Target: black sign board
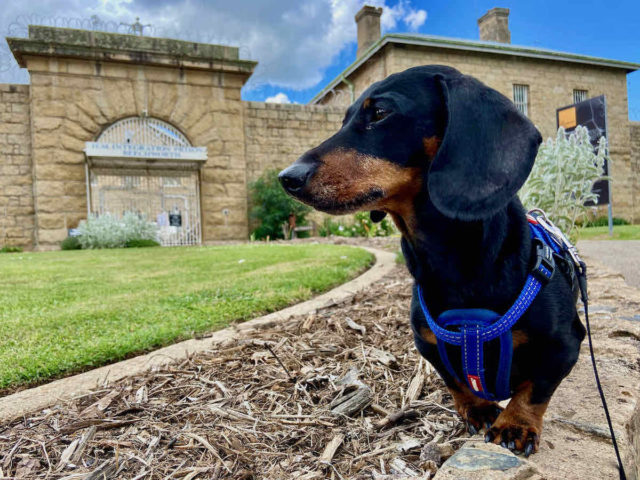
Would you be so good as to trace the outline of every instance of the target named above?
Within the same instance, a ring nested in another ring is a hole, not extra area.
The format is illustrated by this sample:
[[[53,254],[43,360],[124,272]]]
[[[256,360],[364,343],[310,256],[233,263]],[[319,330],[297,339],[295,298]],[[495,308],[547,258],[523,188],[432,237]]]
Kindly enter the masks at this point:
[[[182,215],[179,213],[170,213],[169,216],[169,226],[176,227],[181,227],[182,225]]]
[[[579,125],[586,127],[589,133],[590,141],[595,150],[601,137],[608,138],[607,133],[606,110],[606,97],[602,95],[578,103],[557,109],[556,115],[558,128],[563,126],[567,133],[570,133]],[[609,184],[608,180],[598,180],[594,185],[593,190],[598,196],[597,205],[605,205],[609,203]],[[605,158],[604,167],[604,175],[608,175],[608,163]],[[587,205],[594,205],[590,201]]]

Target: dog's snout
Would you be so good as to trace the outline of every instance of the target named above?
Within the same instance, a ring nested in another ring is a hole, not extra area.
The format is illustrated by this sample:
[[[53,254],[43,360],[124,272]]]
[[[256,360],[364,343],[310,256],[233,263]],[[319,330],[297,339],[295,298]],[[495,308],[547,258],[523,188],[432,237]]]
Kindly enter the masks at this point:
[[[312,165],[306,164],[297,164],[292,165],[279,173],[278,177],[283,187],[290,193],[295,193],[301,190],[306,184],[312,172]]]

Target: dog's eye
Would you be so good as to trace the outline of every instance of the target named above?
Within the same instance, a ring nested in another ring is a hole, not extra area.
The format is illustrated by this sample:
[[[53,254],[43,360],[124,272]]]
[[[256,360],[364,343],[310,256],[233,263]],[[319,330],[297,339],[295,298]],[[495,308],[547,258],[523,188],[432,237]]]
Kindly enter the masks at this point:
[[[372,119],[375,122],[379,121],[383,119],[387,116],[388,116],[389,112],[383,109],[378,107],[379,108],[375,108]]]

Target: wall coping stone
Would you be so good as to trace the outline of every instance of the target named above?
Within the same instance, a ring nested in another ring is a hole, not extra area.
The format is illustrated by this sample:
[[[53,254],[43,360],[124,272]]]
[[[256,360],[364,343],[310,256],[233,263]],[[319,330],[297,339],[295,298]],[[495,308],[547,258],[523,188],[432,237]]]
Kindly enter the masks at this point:
[[[20,67],[27,67],[26,57],[33,56],[76,58],[97,61],[111,61],[138,64],[145,64],[193,68],[215,71],[225,71],[243,73],[250,76],[258,62],[239,59],[239,49],[235,47],[192,42],[174,39],[142,36],[66,28],[29,25],[29,38],[10,37],[6,39]]]

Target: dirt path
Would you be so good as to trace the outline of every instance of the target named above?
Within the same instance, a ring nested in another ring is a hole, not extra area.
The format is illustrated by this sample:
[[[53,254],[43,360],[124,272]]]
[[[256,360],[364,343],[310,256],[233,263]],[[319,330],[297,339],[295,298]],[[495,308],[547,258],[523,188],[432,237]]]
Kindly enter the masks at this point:
[[[395,472],[426,478],[468,438],[438,375],[414,351],[408,319],[411,279],[403,266],[398,266],[393,273],[350,301],[269,329],[246,333],[244,337],[218,345],[183,362],[104,386],[91,394],[0,427],[0,467],[5,476],[35,479],[85,478],[92,471],[95,478],[140,479],[175,478],[185,480],[212,478],[255,479],[388,478],[379,476]],[[584,346],[578,366],[561,386],[548,411],[541,452],[532,458],[548,479],[577,480],[615,478],[612,449],[597,429],[606,426],[592,378],[587,350]],[[638,400],[640,379],[640,323],[623,319],[640,308],[640,292],[626,285],[621,277],[598,265],[592,265],[590,283],[592,299],[594,341],[615,425],[629,454],[625,425]],[[335,415],[358,397],[365,401],[351,416]],[[398,240],[379,239],[374,246],[396,250]]]

